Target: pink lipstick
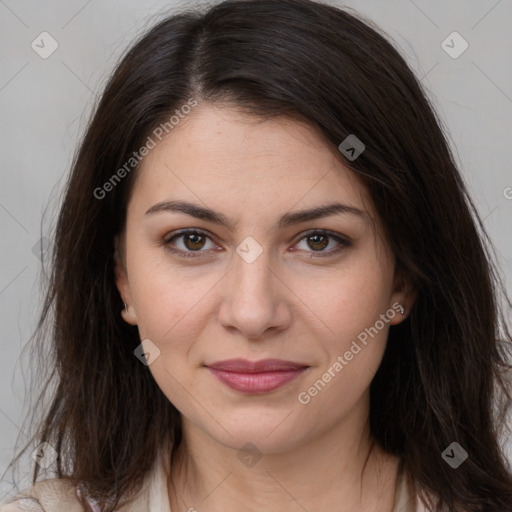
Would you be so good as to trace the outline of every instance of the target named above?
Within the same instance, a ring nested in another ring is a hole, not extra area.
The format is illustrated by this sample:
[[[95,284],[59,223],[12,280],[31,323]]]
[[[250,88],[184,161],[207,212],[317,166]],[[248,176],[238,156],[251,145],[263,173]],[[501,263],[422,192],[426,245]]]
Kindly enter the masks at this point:
[[[294,380],[306,370],[309,366],[303,364],[277,359],[267,359],[253,362],[248,360],[240,359],[231,359],[206,365],[210,372],[223,383],[232,389],[245,393],[252,394],[270,392]]]

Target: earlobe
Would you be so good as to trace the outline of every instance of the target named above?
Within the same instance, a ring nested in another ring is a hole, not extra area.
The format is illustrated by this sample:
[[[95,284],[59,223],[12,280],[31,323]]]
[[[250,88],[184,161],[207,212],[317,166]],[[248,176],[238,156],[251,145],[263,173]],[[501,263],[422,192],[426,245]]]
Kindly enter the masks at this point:
[[[138,325],[137,322],[136,315],[134,309],[129,305],[125,303],[123,303],[123,308],[121,312],[121,315],[125,321],[126,322],[131,325]]]
[[[387,312],[389,319],[390,325],[396,325],[402,322],[407,318],[408,310],[406,306],[399,300],[395,300],[390,307]]]

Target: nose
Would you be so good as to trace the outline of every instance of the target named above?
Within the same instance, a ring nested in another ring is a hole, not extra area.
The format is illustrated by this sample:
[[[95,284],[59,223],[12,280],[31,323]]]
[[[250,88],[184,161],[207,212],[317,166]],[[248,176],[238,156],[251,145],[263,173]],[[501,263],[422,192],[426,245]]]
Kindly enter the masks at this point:
[[[235,253],[233,257],[233,268],[227,273],[223,287],[222,303],[219,310],[219,321],[226,329],[238,331],[239,335],[251,340],[262,340],[268,330],[285,330],[291,322],[291,312],[290,297],[292,293],[285,283],[275,265],[271,266],[271,261],[265,249],[255,260],[249,263]]]

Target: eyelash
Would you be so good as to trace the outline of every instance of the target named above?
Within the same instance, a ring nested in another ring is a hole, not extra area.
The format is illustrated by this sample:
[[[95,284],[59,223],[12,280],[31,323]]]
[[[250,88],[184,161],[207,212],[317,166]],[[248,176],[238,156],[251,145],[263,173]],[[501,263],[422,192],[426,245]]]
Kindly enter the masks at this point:
[[[202,257],[201,253],[207,252],[203,250],[191,251],[184,251],[180,249],[172,248],[171,241],[177,238],[187,235],[195,234],[203,236],[211,240],[211,237],[205,232],[195,229],[188,229],[172,234],[163,240],[163,244],[166,250],[172,253],[176,254],[180,257],[189,258],[193,258]],[[311,235],[322,235],[333,239],[339,243],[339,246],[333,250],[327,251],[307,251],[315,255],[315,257],[327,257],[336,255],[344,249],[349,247],[353,244],[349,240],[325,230],[310,230],[304,234],[297,244]]]

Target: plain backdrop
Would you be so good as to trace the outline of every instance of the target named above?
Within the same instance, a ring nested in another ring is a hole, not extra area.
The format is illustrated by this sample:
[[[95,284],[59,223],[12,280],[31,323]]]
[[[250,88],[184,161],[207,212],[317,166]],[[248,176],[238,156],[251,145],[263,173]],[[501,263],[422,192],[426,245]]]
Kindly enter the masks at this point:
[[[20,363],[20,354],[34,328],[40,306],[40,280],[41,266],[39,244],[43,243],[57,211],[59,195],[70,167],[72,156],[91,109],[117,59],[135,36],[176,8],[204,3],[148,0],[0,0],[0,303],[3,358],[0,362],[0,470],[2,474],[12,456],[15,441],[26,442],[25,432],[20,431],[26,409],[26,385],[30,378]],[[357,0],[331,4],[353,8],[382,27],[396,42],[410,65],[420,78],[447,129],[458,162],[487,230],[495,245],[508,292],[512,289],[512,181],[511,162],[512,78],[512,2],[505,0],[430,0]],[[45,37],[45,51],[58,43],[57,50],[45,59],[32,47]],[[0,486],[0,500],[12,485],[9,472]],[[467,50],[456,56],[467,45]]]

